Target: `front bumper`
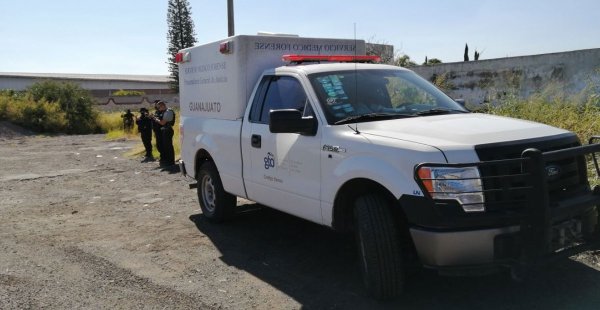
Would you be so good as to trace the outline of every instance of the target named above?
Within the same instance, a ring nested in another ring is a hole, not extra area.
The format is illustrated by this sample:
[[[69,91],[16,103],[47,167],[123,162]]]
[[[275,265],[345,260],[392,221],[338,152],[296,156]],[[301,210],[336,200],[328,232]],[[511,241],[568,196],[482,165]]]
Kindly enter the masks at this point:
[[[415,169],[415,179],[420,182],[416,172],[420,166],[476,166],[480,167],[518,162],[522,168],[513,175],[490,176],[496,178],[513,178],[518,175],[523,199],[520,206],[516,208],[510,205],[510,201],[498,202],[496,206],[480,213],[464,213],[458,203],[450,201],[436,201],[426,194],[426,197],[405,196],[400,199],[400,203],[411,225],[410,233],[419,256],[424,265],[440,269],[447,268],[490,265],[505,265],[521,269],[530,267],[562,253],[575,253],[589,244],[590,238],[598,235],[598,206],[600,206],[600,187],[591,191],[586,183],[576,192],[572,192],[557,199],[551,198],[546,167],[548,162],[595,154],[600,151],[600,144],[592,144],[543,153],[534,149],[525,150],[521,158],[468,164],[420,164]],[[498,189],[507,193],[514,189],[510,187]],[[419,183],[425,194],[427,189]]]
[[[530,236],[524,234],[519,226],[470,230],[464,231],[435,231],[414,227],[409,230],[416,249],[421,261],[425,266],[438,269],[445,269],[487,266],[513,266],[536,263],[566,253],[574,253],[585,250],[585,247],[594,244],[594,232],[598,233],[598,212],[595,207],[571,218],[565,219],[559,222],[554,222],[550,229],[550,238],[549,246],[532,257],[524,256],[532,254],[528,250],[537,244],[530,244]]]
[[[422,264],[429,267],[467,266],[478,265],[483,265],[495,263],[495,243],[494,241],[497,236],[519,232],[519,226],[512,226],[510,227],[452,232],[438,232],[415,228],[410,229],[411,236]]]

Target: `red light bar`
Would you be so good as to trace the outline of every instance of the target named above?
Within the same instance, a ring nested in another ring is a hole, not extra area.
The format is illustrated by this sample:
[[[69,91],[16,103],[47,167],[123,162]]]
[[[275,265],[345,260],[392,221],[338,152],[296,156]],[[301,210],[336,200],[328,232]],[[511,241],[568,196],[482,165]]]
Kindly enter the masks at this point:
[[[220,53],[225,54],[233,53],[232,52],[232,41],[228,41],[220,43],[219,48]]]
[[[182,53],[184,52],[180,52],[175,55],[175,61],[176,63],[180,63],[189,62],[191,57],[189,52]]]
[[[382,59],[378,56],[362,55],[300,55],[295,54],[291,55],[285,55],[282,57],[283,61],[300,63],[305,62],[317,62],[321,61],[336,62],[378,62]]]

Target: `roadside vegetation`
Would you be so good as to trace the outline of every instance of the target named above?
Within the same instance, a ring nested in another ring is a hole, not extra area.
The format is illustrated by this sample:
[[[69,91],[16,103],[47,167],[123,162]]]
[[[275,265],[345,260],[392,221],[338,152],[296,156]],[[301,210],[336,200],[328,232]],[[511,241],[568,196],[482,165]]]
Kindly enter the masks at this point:
[[[586,143],[591,136],[600,135],[600,90],[591,85],[578,94],[574,95],[565,95],[558,86],[548,86],[542,91],[526,99],[521,99],[515,96],[509,96],[497,105],[488,105],[483,108],[482,112],[534,121],[565,129],[576,133],[582,142]]]
[[[103,130],[99,120],[99,113],[93,106],[92,98],[89,92],[73,83],[62,83],[51,81],[45,81],[34,84],[24,92],[17,92],[10,90],[0,91],[0,120],[5,120],[37,132],[46,133],[84,134],[99,133]]]
[[[25,91],[0,90],[0,121],[6,121],[41,134],[84,134],[105,133],[108,140],[125,139],[140,139],[135,125],[131,132],[124,132],[123,125],[122,111],[116,112],[104,112],[97,109],[89,92],[83,89],[76,84],[50,81],[42,81],[34,84]],[[179,128],[177,123],[175,128],[174,144],[176,155],[179,155]],[[143,154],[143,148],[141,144],[131,151],[130,155],[135,156]],[[122,95],[131,95],[131,92],[123,91]],[[158,157],[156,150],[154,155]]]
[[[0,90],[0,121],[8,121],[39,133],[58,134],[78,134],[105,133],[108,140],[125,139],[139,139],[136,125],[130,133],[123,131],[122,111],[114,112],[101,112],[94,107],[90,94],[75,84],[44,81],[33,85],[25,91],[19,92],[8,90]],[[497,103],[473,108],[474,111],[535,121],[575,132],[584,144],[590,136],[600,135],[600,86],[592,83],[577,95],[565,95],[557,85],[549,85],[542,91],[526,99],[521,99],[516,96],[507,96]],[[175,135],[173,139],[176,155],[180,154],[179,137],[179,126],[180,114],[176,109]],[[129,152],[129,155],[136,156],[144,154],[141,140],[139,145]],[[442,89],[447,81],[446,76],[441,76],[435,81]],[[156,150],[154,155],[158,157]]]

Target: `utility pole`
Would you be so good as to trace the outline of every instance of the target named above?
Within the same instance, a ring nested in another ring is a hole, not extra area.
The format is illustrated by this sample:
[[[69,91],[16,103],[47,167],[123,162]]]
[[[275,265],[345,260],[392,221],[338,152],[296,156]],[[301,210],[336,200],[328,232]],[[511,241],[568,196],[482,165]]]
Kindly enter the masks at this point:
[[[230,37],[235,35],[234,26],[234,13],[233,0],[227,0],[228,23],[228,36],[230,36]]]

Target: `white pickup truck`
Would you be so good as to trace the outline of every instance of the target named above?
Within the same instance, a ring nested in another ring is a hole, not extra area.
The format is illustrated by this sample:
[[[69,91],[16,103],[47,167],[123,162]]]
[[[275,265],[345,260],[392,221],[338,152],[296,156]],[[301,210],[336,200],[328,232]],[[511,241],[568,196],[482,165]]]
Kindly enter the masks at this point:
[[[182,50],[176,57],[179,63],[181,115],[181,166],[183,174],[195,179],[202,213],[210,220],[221,221],[234,213],[238,196],[340,231],[355,231],[364,282],[369,293],[380,299],[392,298],[403,290],[406,269],[417,264],[449,273],[508,267],[517,272],[546,257],[581,250],[581,246],[598,234],[598,206],[600,197],[588,184],[586,158],[600,150],[599,144],[582,145],[574,133],[533,122],[470,112],[413,72],[399,67],[364,62],[375,59],[364,55],[365,41],[277,36],[235,36],[220,41]]]

